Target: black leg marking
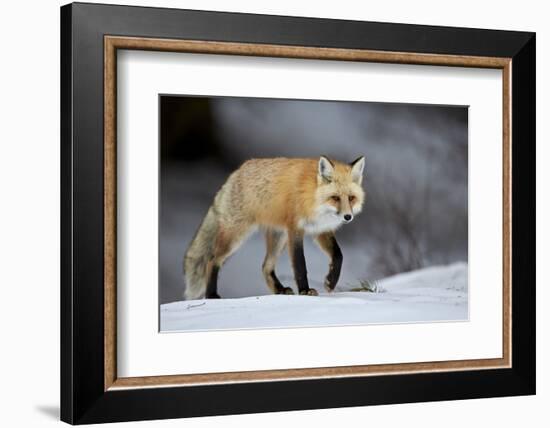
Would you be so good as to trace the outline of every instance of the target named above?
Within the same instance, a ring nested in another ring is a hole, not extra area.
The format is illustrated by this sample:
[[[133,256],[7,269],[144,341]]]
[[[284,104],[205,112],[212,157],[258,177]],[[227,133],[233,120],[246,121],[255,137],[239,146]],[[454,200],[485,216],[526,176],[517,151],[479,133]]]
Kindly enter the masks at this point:
[[[331,252],[331,260],[328,273],[325,280],[325,287],[331,291],[335,288],[337,283],[340,276],[343,259],[343,256],[340,248],[334,236],[331,236],[330,240]]]
[[[293,290],[289,287],[286,287],[281,283],[276,275],[274,270],[270,272],[270,276],[272,279],[276,290],[276,294],[294,294]]]
[[[303,240],[294,240],[291,245],[292,245],[292,264],[293,266],[295,279],[300,293],[308,290],[309,288],[305,258],[303,247]]]
[[[217,281],[218,277],[219,267],[215,265],[213,265],[211,269],[210,277],[209,277],[206,289],[205,298],[210,299],[216,298],[220,298],[220,297],[217,293]]]
[[[293,265],[295,279],[299,290],[299,294],[304,295],[317,295],[316,290],[309,288],[305,258],[303,248],[303,240],[301,236],[300,238],[289,239],[289,247],[291,255],[292,267]]]

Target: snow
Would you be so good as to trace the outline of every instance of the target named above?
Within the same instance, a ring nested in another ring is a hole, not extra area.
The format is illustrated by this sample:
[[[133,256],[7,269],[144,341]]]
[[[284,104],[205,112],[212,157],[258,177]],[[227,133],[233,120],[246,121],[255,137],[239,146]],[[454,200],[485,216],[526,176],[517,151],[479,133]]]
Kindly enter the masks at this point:
[[[400,274],[377,281],[375,292],[359,291],[345,291],[355,287],[341,286],[344,290],[331,293],[321,293],[317,296],[281,295],[271,295],[239,298],[181,301],[161,305],[160,314],[161,332],[209,330],[277,328],[290,327],[309,327],[364,324],[463,321],[468,320],[468,267],[466,263],[460,262],[445,266],[437,266]]]

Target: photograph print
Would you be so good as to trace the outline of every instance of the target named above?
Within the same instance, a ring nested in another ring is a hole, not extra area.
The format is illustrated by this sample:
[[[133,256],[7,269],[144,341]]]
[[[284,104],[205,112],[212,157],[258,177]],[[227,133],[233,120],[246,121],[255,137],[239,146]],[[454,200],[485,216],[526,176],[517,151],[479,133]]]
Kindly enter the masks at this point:
[[[452,106],[339,101],[170,95],[159,95],[160,192],[159,205],[159,315],[161,332],[332,326],[455,321],[468,321],[468,106]]]

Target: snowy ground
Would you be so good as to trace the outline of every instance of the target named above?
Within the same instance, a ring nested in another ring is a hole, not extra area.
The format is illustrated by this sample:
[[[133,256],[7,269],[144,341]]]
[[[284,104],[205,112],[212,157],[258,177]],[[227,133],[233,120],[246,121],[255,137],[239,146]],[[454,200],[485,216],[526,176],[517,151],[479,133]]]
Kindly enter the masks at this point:
[[[466,263],[455,263],[450,265],[433,267],[397,275],[377,281],[377,292],[357,291],[344,291],[327,294],[321,293],[318,297],[274,295],[228,299],[183,301],[163,304],[160,311],[161,331],[217,330],[226,329],[296,327],[386,323],[423,322],[468,320],[468,268]]]

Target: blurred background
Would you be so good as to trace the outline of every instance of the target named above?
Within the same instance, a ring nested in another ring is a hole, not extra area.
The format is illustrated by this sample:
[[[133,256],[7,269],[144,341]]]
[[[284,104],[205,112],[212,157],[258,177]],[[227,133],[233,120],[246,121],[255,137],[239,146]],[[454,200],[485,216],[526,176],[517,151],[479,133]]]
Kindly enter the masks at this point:
[[[322,154],[347,163],[362,155],[366,157],[364,186],[367,196],[363,211],[352,223],[338,230],[337,237],[344,255],[344,264],[337,290],[351,289],[359,283],[429,266],[467,260],[468,232],[468,107],[353,102],[171,96],[160,96],[161,187],[160,192],[160,304],[182,299],[184,287],[182,257],[216,193],[231,172],[247,159],[267,157],[317,157]],[[269,294],[261,272],[265,246],[262,234],[256,232],[227,262],[220,272],[218,289],[222,298]],[[307,237],[305,247],[310,286],[323,291],[322,282],[328,268],[327,256]],[[287,252],[278,260],[277,273],[282,282],[295,288]]]

